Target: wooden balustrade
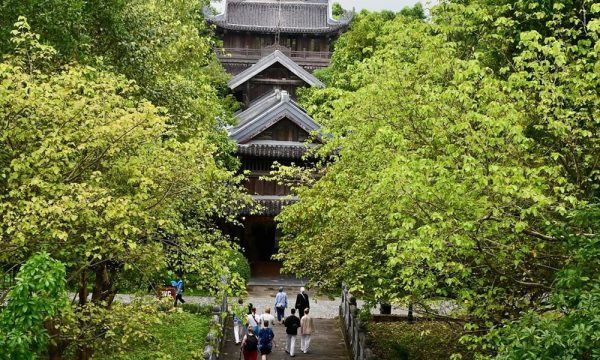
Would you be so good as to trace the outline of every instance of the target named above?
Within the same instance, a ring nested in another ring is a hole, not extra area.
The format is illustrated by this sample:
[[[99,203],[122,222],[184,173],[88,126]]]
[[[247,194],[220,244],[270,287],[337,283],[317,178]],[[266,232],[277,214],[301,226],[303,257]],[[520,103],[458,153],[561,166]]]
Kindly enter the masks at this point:
[[[253,48],[220,48],[216,50],[217,56],[222,59],[237,59],[241,57],[251,60],[257,60],[264,56],[269,54],[274,48],[259,49]],[[295,51],[285,48],[278,48],[286,55],[293,59],[299,60],[300,59],[304,60],[329,61],[332,54],[331,52],[313,51]]]

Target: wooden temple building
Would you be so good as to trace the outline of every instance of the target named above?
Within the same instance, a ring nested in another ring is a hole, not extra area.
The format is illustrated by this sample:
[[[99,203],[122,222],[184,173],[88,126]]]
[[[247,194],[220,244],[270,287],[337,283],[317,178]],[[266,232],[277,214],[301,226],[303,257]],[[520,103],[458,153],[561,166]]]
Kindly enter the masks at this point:
[[[308,148],[307,139],[318,143],[321,138],[310,134],[318,134],[319,126],[296,101],[296,90],[301,87],[324,87],[323,83],[312,75],[313,70],[329,66],[333,41],[346,29],[352,17],[352,13],[344,14],[338,21],[332,18],[330,0],[226,0],[223,13],[215,15],[205,8],[205,19],[216,27],[216,31],[223,41],[223,48],[217,50],[218,57],[225,69],[234,76],[227,84],[236,98],[242,104],[242,108],[236,115],[238,124],[229,130],[229,137],[237,143],[237,154],[242,164],[242,169],[251,172],[245,185],[255,202],[260,204],[262,210],[257,214],[246,214],[241,218],[243,226],[232,230],[234,236],[239,239],[247,257],[251,263],[253,276],[274,276],[280,267],[271,258],[278,250],[279,235],[274,218],[284,206],[297,200],[289,189],[272,182],[261,180],[261,176],[268,175],[274,161],[288,165],[292,163],[301,164],[303,155]]]

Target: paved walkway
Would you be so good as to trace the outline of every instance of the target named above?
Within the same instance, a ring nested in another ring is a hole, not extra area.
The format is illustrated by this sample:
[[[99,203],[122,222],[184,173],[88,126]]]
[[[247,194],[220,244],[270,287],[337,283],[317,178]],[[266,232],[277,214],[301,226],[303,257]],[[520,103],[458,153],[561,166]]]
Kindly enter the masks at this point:
[[[294,359],[303,360],[348,360],[350,359],[338,319],[314,319],[316,331],[311,340],[309,351],[306,355],[300,351],[300,336],[297,337],[296,342]],[[232,320],[228,317],[226,332],[226,341],[219,360],[240,360],[240,345],[236,345],[234,340]],[[275,346],[272,353],[268,358],[270,360],[288,360],[291,358],[284,350],[286,336],[284,326],[278,323],[274,325],[275,339],[274,337]]]
[[[257,309],[257,315],[263,314],[265,307],[270,307],[272,315],[275,315],[274,304],[275,296],[278,290],[278,286],[268,285],[260,286],[248,286],[248,294],[245,299],[244,306],[250,301]],[[311,314],[313,318],[326,319],[332,319],[339,316],[339,307],[341,302],[341,298],[337,297],[333,299],[323,296],[315,296],[310,290],[309,292],[311,307]],[[212,297],[194,296],[184,296],[185,301],[192,304],[213,305],[215,302]],[[289,306],[284,315],[289,315],[289,308],[294,306],[299,287],[293,286],[285,286],[284,288],[288,296],[288,300]],[[130,294],[117,294],[115,300],[124,303],[130,303],[135,296]],[[395,314],[407,314],[404,309],[394,307],[392,312]],[[370,311],[375,314],[379,313],[378,308],[374,308]],[[236,299],[229,298],[229,304],[234,303]],[[358,303],[359,308],[363,306],[363,302],[359,300]],[[71,293],[70,298],[76,298],[76,294]],[[143,295],[147,297],[152,295]]]

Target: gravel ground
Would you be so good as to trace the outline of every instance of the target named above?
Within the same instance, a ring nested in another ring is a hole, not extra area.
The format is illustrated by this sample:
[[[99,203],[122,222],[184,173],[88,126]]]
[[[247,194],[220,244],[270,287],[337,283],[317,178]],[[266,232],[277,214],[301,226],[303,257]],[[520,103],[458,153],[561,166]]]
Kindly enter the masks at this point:
[[[271,307],[271,314],[275,316],[274,301],[277,291],[277,287],[269,286],[253,286],[248,289],[248,295],[245,299],[244,304],[252,303],[257,309],[257,314],[262,314],[267,307]],[[310,297],[311,309],[311,314],[314,318],[329,319],[336,318],[339,314],[339,307],[341,303],[341,298],[339,297],[332,299],[323,296],[317,297],[313,297],[310,291],[307,291]],[[186,303],[205,305],[211,305],[215,303],[214,298],[210,297],[196,296],[183,296]],[[288,315],[290,307],[294,305],[296,296],[296,288],[287,290],[289,305],[284,314]],[[114,300],[123,303],[129,303],[138,295],[126,294],[117,294]],[[392,314],[406,314],[406,310],[401,308],[392,308]],[[375,314],[379,313],[379,308],[374,308],[370,311]],[[228,299],[230,304],[236,302],[237,298]],[[359,308],[365,304],[359,300],[358,303]],[[75,293],[71,293],[70,297],[76,299]],[[152,295],[142,295],[149,298]]]

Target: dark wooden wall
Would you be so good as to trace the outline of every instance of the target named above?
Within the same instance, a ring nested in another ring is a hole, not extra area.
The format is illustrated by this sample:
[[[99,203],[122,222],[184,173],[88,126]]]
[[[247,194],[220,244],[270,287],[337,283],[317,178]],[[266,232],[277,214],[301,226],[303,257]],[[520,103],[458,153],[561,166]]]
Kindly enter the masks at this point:
[[[237,48],[260,49],[275,45],[275,34],[265,34],[234,32],[222,33],[223,45],[224,48]],[[280,39],[280,45],[284,46],[294,51],[302,51],[325,52],[330,51],[330,39],[324,36],[293,34],[281,34]]]

